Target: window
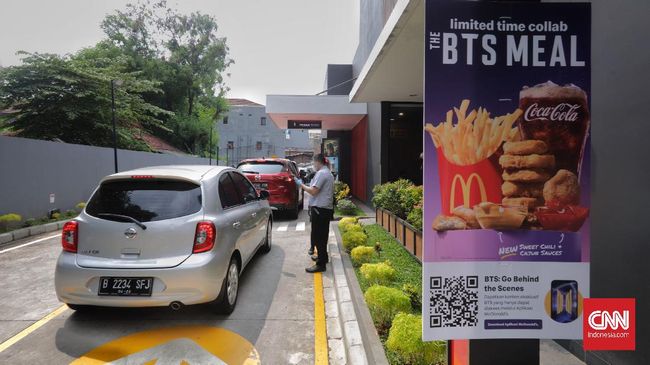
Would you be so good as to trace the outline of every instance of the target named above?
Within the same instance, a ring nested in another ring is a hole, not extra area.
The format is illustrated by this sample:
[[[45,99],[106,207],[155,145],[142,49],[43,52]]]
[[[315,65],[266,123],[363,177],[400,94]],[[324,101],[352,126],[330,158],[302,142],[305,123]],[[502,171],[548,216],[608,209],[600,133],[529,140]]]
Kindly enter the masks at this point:
[[[228,141],[227,144],[227,149],[231,150],[234,149],[234,142],[232,141]]]
[[[273,161],[267,161],[269,162],[249,163],[245,163],[238,166],[238,170],[244,173],[269,174],[275,174],[287,171],[285,167],[282,163]]]
[[[242,198],[240,194],[237,190],[232,180],[228,174],[223,174],[219,180],[219,195],[223,209],[227,209],[239,205],[243,203]]]
[[[117,214],[131,217],[143,222],[157,221],[181,217],[198,212],[202,206],[201,186],[183,181],[149,179],[135,180],[108,181],[102,184],[89,202],[86,210],[89,215],[104,219],[114,220],[115,218],[102,216],[101,213]]]
[[[242,196],[245,203],[259,199],[256,191],[252,184],[249,182],[247,178],[240,174],[235,172],[231,172],[230,174],[233,180],[235,185]]]
[[[223,124],[228,124],[228,116],[225,116],[223,119]]]
[[[260,122],[262,126],[266,126],[267,124],[267,122],[266,117],[261,117],[260,120]]]
[[[256,150],[262,150],[262,143],[261,141],[257,141],[256,144]]]

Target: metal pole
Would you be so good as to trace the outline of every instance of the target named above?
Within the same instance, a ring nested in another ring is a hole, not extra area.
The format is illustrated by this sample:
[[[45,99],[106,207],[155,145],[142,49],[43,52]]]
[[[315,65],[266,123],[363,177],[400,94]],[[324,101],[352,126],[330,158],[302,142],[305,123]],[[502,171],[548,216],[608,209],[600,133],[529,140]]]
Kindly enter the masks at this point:
[[[210,134],[209,139],[209,165],[211,165],[212,157],[212,142],[213,126],[211,126]]]
[[[113,135],[114,162],[114,168],[116,174],[118,172],[118,168],[117,145],[116,122],[115,104],[114,87],[114,80],[111,80],[111,91],[112,113]]]

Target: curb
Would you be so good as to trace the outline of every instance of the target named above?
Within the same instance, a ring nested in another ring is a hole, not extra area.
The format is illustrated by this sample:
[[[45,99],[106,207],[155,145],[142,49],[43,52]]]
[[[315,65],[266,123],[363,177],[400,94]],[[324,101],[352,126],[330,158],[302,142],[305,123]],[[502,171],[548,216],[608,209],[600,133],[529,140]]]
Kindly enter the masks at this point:
[[[332,224],[328,245],[331,270],[326,271],[323,280],[326,313],[327,331],[329,349],[330,365],[343,365],[347,364],[362,365],[368,364],[363,340],[349,288],[335,232],[336,228]]]
[[[11,231],[6,233],[0,234],[0,247],[10,244],[14,241],[32,236],[40,235],[40,234],[57,231],[62,229],[64,224],[70,220],[61,220],[63,221],[52,222],[41,225],[23,228]]]

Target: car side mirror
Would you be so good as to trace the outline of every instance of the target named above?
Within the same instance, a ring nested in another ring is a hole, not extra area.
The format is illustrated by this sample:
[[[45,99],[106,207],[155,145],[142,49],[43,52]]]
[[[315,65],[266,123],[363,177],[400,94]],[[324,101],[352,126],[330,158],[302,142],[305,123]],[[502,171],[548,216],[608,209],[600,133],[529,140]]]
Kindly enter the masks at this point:
[[[261,199],[267,200],[270,196],[270,193],[266,190],[261,190],[259,193],[260,200]]]

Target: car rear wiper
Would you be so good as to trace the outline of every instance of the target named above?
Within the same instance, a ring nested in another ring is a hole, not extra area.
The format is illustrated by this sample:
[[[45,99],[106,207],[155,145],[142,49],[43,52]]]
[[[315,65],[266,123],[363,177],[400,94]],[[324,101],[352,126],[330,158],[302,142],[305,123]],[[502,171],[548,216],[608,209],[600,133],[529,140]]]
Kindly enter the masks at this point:
[[[243,172],[241,173],[255,174],[259,174],[259,172],[253,171],[244,170],[240,172]]]
[[[148,228],[143,223],[132,217],[125,215],[109,213],[98,213],[97,216],[104,217],[109,217],[118,218],[130,221],[134,223],[140,227],[141,229],[145,230]]]

